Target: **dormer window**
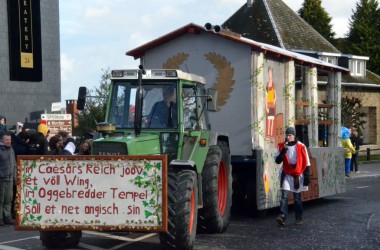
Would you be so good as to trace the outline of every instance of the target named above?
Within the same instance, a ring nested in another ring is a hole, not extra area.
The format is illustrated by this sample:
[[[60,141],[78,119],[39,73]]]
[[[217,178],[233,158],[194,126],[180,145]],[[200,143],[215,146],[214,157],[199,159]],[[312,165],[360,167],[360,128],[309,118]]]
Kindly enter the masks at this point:
[[[359,60],[351,59],[350,65],[350,69],[351,75],[360,76],[364,76],[365,68],[364,66],[365,64],[363,60]]]
[[[321,60],[334,65],[338,65],[338,59],[341,55],[341,54],[329,52],[318,52],[317,54],[320,60]]]
[[[335,57],[326,56],[322,56],[320,59],[331,64],[332,64],[336,65],[336,61]]]

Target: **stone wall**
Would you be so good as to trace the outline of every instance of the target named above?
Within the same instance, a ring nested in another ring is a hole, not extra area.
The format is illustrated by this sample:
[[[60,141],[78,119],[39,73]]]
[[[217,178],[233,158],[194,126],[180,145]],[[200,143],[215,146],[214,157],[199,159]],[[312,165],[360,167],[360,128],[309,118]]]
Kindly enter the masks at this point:
[[[380,88],[376,89],[354,89],[343,89],[342,96],[355,97],[359,98],[362,102],[363,111],[367,113],[366,121],[368,122],[364,125],[364,143],[369,144],[373,144],[380,145]]]
[[[350,97],[356,97],[360,99],[362,103],[362,110],[368,115],[365,119],[367,122],[364,127],[364,132],[363,130],[364,138],[364,143],[369,144],[380,145],[380,85],[379,88],[344,87],[342,90],[342,98],[347,96]],[[319,103],[322,103],[323,100],[326,100],[326,95],[324,91],[324,88],[320,88],[319,95]]]

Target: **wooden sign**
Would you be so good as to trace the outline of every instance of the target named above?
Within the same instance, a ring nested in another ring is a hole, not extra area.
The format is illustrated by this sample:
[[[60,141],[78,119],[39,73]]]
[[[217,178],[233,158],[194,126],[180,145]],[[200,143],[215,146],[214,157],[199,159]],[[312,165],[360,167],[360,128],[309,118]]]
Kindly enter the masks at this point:
[[[167,160],[166,156],[32,156],[18,156],[17,203],[16,230],[22,230],[117,230],[162,232],[167,230]]]
[[[71,136],[72,130],[72,118],[71,114],[41,114],[41,120],[46,120],[47,122],[46,126],[47,125],[50,131],[50,135],[51,137],[55,135],[60,131],[65,131],[69,133]]]

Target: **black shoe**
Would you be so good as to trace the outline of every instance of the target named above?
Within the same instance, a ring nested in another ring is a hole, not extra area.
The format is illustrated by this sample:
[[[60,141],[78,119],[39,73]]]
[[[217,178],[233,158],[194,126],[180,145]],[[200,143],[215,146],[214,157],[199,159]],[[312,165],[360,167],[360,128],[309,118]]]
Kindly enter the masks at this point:
[[[281,226],[285,226],[285,221],[286,219],[284,215],[280,215],[276,218],[276,222]]]
[[[5,226],[5,225],[3,221],[4,220],[0,220],[0,226]]]

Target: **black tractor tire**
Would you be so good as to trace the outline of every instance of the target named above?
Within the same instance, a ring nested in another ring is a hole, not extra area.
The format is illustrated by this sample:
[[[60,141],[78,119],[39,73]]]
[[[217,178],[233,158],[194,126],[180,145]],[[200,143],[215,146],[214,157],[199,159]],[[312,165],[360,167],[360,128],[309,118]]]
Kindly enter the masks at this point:
[[[79,243],[82,235],[82,231],[40,231],[40,240],[42,241],[42,245],[46,247],[47,248],[69,248],[76,247]]]
[[[232,200],[232,169],[229,148],[226,142],[221,141],[215,146],[210,146],[202,174],[202,180],[203,208],[199,210],[198,225],[198,232],[203,233],[220,233],[225,231],[228,225],[231,212]]]
[[[195,171],[186,169],[170,169],[168,172],[168,231],[159,235],[161,246],[166,249],[193,249],[196,234],[198,211],[198,189],[197,176]]]

